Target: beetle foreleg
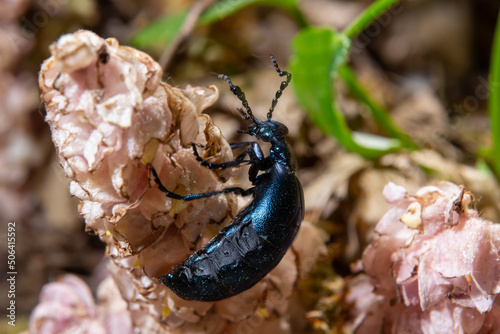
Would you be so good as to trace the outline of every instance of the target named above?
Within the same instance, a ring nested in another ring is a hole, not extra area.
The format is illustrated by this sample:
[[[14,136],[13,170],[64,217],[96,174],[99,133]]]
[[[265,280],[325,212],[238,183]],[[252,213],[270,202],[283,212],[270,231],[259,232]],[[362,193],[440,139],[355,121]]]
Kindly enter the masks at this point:
[[[247,150],[242,153],[233,161],[217,164],[219,163],[211,163],[205,160],[200,156],[194,143],[192,143],[193,151],[196,158],[196,160],[200,162],[202,166],[206,167],[212,170],[219,169],[224,169],[234,167],[236,167],[243,163],[247,163],[252,162],[249,160],[244,160],[245,156],[248,154],[248,150]]]
[[[213,170],[220,168],[220,169],[224,169],[233,167],[237,167],[243,163],[249,163],[253,165],[257,164],[260,165],[260,163],[264,158],[263,152],[257,142],[241,142],[232,144],[231,145],[231,149],[252,145],[252,148],[247,149],[243,152],[233,161],[218,164],[216,163],[211,163],[203,159],[199,154],[195,144],[193,142],[192,145],[193,151],[196,158],[201,164],[203,166]],[[248,155],[250,160],[243,160]]]

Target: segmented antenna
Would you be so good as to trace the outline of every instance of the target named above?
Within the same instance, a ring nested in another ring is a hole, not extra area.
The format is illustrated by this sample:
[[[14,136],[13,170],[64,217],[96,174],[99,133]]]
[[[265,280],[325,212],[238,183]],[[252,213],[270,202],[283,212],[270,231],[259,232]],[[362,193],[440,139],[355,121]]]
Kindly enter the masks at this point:
[[[267,115],[268,120],[272,119],[272,114],[277,104],[278,100],[281,96],[284,89],[288,86],[292,76],[289,72],[285,71],[281,71],[281,70],[278,65],[276,60],[272,54],[269,54],[270,58],[272,61],[274,66],[280,77],[286,76],[286,81],[282,81],[280,87],[280,88],[276,93],[275,98],[272,100],[272,104],[268,114]]]
[[[232,91],[234,95],[236,95],[241,102],[245,110],[244,110],[240,108],[238,110],[245,120],[247,120],[251,118],[255,123],[257,121],[256,120],[249,105],[244,93],[239,86],[233,85],[233,84],[228,76],[223,74],[218,75],[219,80],[220,79],[226,80],[229,85],[230,90]]]

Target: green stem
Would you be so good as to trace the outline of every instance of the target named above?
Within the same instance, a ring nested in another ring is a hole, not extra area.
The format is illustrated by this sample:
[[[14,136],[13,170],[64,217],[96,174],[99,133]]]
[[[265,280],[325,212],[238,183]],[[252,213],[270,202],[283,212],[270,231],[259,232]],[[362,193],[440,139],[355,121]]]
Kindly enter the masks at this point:
[[[307,20],[300,9],[296,6],[294,6],[287,9],[291,17],[294,19],[301,29],[305,28],[309,26],[309,24]]]
[[[347,27],[343,31],[344,34],[352,40],[372,23],[381,15],[387,11],[387,10],[400,0],[378,0],[373,3],[361,14]]]
[[[378,124],[389,134],[395,138],[399,139],[404,147],[411,149],[418,149],[418,145],[413,142],[410,137],[400,130],[392,120],[388,111],[383,108],[382,106],[375,102],[357,79],[355,73],[349,66],[344,64],[345,65],[340,66],[338,70],[340,76],[347,84],[352,93],[371,110],[373,116]]]
[[[489,86],[490,94],[488,102],[488,108],[491,127],[491,133],[493,145],[491,152],[492,157],[495,162],[497,171],[500,171],[500,12],[498,15],[492,51],[489,79]]]
[[[497,20],[490,63],[489,80],[489,89],[488,110],[490,122],[491,132],[492,147],[478,151],[478,155],[484,157],[486,162],[497,178],[500,182],[500,11],[497,18]]]

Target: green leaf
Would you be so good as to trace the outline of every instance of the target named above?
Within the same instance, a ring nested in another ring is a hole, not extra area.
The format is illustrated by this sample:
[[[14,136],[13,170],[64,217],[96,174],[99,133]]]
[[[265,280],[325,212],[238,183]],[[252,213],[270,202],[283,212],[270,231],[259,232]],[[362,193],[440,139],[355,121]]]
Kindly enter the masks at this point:
[[[399,148],[401,144],[396,140],[377,141],[377,148],[361,145],[354,138],[346,123],[345,119],[336,102],[334,94],[334,80],[338,73],[339,67],[344,64],[351,44],[351,40],[343,34],[335,32],[327,28],[306,28],[295,37],[293,44],[293,53],[290,66],[293,77],[293,85],[300,103],[305,107],[314,123],[323,131],[336,137],[340,144],[350,151],[355,152],[367,158],[375,158]]]
[[[297,21],[302,26],[308,25],[298,7],[298,0],[219,0],[205,10],[198,20],[197,26],[205,26],[226,18],[251,5],[266,5],[284,9],[288,11]],[[157,20],[138,32],[132,37],[131,44],[142,49],[157,45],[164,47],[170,43],[176,36],[179,32],[188,14],[188,10],[187,10],[164,16]]]
[[[165,45],[171,42],[179,32],[187,16],[188,12],[186,11],[182,11],[161,18],[153,22],[149,25],[132,36],[131,44],[138,48],[142,49],[157,46],[161,49],[165,47]]]
[[[293,73],[293,85],[300,103],[307,108],[313,121],[317,124],[319,128],[326,132],[331,128],[333,124],[343,123],[343,116],[340,120],[337,114],[328,112],[325,116],[324,110],[331,109],[332,95],[332,84],[333,78],[339,65],[344,62],[351,42],[342,35],[334,33],[330,29],[312,28],[304,30],[295,37],[293,44],[293,53],[290,65],[291,72]],[[332,122],[323,122],[328,119]]]

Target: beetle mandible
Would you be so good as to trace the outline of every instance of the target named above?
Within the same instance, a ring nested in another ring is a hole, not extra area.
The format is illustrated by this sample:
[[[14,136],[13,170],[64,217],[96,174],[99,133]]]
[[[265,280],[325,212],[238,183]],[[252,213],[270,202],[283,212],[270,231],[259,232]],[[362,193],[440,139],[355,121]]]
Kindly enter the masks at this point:
[[[163,186],[153,167],[152,174],[161,191],[165,192],[166,196],[174,199],[188,201],[209,197],[225,193],[236,193],[243,196],[252,195],[254,200],[238,214],[235,219],[200,249],[180,263],[167,274],[158,279],[182,299],[201,301],[216,301],[236,295],[252,287],[271,271],[281,260],[295,238],[304,216],[304,197],[301,184],[295,174],[296,161],[291,149],[285,140],[288,130],[285,125],[272,119],[272,114],[279,98],[291,79],[291,74],[280,69],[274,57],[269,55],[279,76],[286,77],[275,95],[265,121],[258,120],[253,114],[244,94],[240,88],[232,83],[227,75],[218,75],[229,84],[229,88],[241,101],[244,109],[238,109],[244,118],[252,121],[247,130],[238,131],[271,144],[268,157],[264,155],[258,143],[251,141],[231,144],[231,148],[249,147],[233,161],[219,164],[207,162],[199,156],[196,146],[192,144],[193,151],[198,161],[204,166],[212,170],[236,167],[244,163],[249,164],[249,179],[254,186],[246,190],[238,187],[233,187],[213,192],[187,195],[183,196],[169,191]]]

